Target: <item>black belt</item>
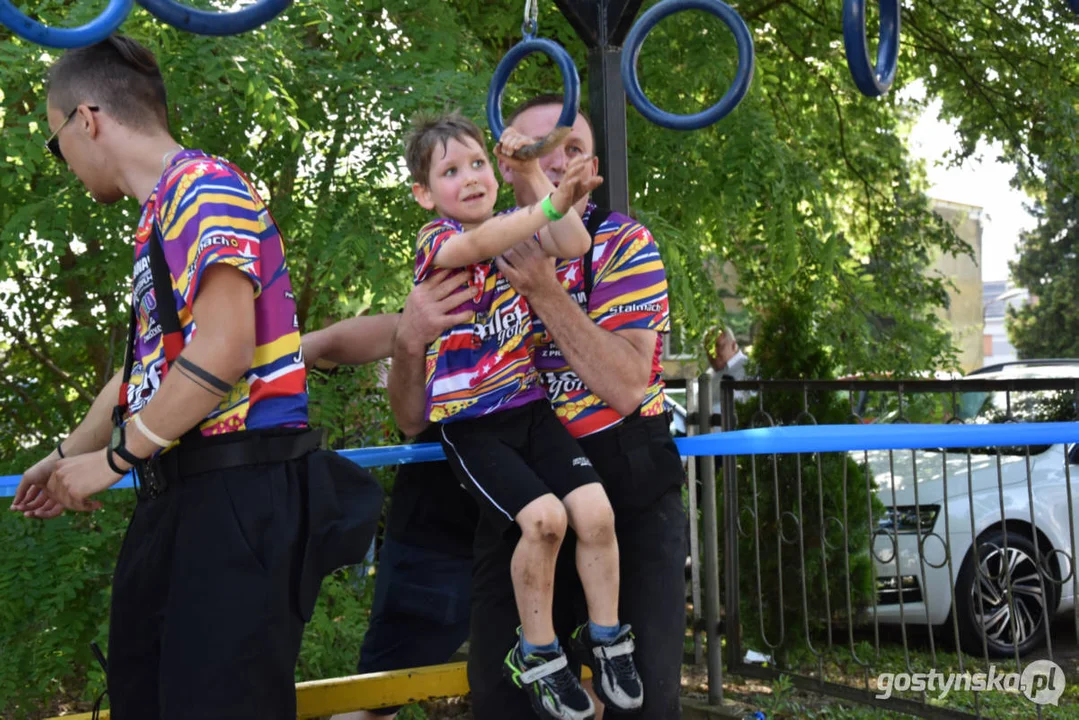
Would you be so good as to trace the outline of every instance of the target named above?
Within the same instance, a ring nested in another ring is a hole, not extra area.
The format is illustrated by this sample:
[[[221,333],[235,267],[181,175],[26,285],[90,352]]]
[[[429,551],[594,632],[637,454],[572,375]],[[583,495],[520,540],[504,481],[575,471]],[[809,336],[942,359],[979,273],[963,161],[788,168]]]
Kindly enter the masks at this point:
[[[169,487],[201,473],[254,465],[286,462],[298,459],[320,448],[324,436],[321,430],[278,428],[272,429],[237,432],[182,441],[178,447],[138,464],[135,469],[137,497],[144,500],[157,497],[165,493]]]

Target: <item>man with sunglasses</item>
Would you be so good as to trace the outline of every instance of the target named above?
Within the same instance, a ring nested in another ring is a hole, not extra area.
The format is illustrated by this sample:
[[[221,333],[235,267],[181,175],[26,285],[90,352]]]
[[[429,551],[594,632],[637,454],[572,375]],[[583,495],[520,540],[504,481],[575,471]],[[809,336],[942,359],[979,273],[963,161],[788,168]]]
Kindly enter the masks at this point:
[[[36,518],[53,518],[65,510],[90,511],[102,506],[95,498],[134,467],[138,481],[138,501],[115,570],[109,635],[108,688],[113,720],[283,719],[296,717],[293,673],[305,621],[310,616],[321,573],[309,578],[310,516],[320,458],[337,454],[317,452],[318,436],[307,427],[306,378],[294,301],[280,234],[263,201],[242,172],[224,160],[179,145],[169,133],[164,82],[152,53],[126,37],[114,36],[99,44],[67,52],[50,70],[48,104],[49,150],[67,165],[98,202],[109,204],[131,196],[143,207],[134,239],[133,299],[127,363],[98,396],[84,421],[48,456],[24,473],[12,509]],[[381,492],[373,500],[373,533]]]

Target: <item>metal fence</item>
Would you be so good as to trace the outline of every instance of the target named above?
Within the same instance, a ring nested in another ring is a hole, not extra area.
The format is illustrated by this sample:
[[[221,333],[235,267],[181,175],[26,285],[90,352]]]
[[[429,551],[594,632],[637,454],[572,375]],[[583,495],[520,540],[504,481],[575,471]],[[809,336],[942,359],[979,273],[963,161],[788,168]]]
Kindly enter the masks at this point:
[[[940,702],[941,692],[999,689],[1015,691],[1013,673],[1053,671],[1040,660],[1054,662],[1079,646],[1079,579],[1074,571],[1077,537],[1072,479],[1079,470],[1079,446],[1062,443],[1033,446],[725,456],[720,458],[722,493],[717,492],[716,457],[689,458],[690,514],[702,523],[691,523],[692,595],[697,662],[707,650],[711,702],[723,700],[720,634],[726,639],[726,673],[770,681],[786,675],[797,688],[928,718],[985,718],[987,695],[974,691],[962,709]],[[785,425],[872,423],[931,423],[1052,422],[1078,419],[1079,379],[912,381],[723,382],[715,399],[709,375],[686,384],[686,434]],[[1072,618],[1066,635],[1053,637],[1051,621],[1062,613]],[[1052,695],[1055,682],[1035,686],[1042,700]],[[1042,705],[1030,701],[1028,717],[1042,717]]]

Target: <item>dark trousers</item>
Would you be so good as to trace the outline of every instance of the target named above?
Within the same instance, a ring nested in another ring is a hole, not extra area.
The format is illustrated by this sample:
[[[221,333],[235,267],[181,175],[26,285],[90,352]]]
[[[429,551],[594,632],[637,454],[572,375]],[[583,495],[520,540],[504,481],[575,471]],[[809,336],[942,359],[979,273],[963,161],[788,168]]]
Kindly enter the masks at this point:
[[[602,479],[614,509],[620,556],[620,622],[632,624],[636,639],[635,661],[644,684],[645,705],[639,716],[653,720],[681,718],[679,697],[685,625],[685,561],[688,551],[687,520],[682,499],[684,472],[678,451],[669,434],[666,416],[655,418],[630,417],[621,426],[578,440]],[[469,666],[473,716],[478,720],[534,717],[526,695],[502,678],[502,664],[515,639],[519,623],[510,576],[510,559],[520,533],[515,524],[502,533],[483,518],[476,536]],[[587,620],[581,587],[576,574],[573,543],[568,536],[561,550],[555,588],[555,626],[564,647],[574,626]]]
[[[436,665],[447,662],[469,637],[469,600],[471,588],[471,558],[408,545],[386,538],[380,552],[370,623],[364,639],[357,670],[360,674]],[[372,711],[375,715],[391,715],[401,707],[390,707]]]
[[[296,716],[294,672],[304,625],[298,605],[298,587],[306,534],[305,503],[301,489],[308,473],[305,459],[204,472],[174,484],[161,496],[139,501],[125,537],[114,575],[108,656],[108,686],[113,720],[294,720]]]

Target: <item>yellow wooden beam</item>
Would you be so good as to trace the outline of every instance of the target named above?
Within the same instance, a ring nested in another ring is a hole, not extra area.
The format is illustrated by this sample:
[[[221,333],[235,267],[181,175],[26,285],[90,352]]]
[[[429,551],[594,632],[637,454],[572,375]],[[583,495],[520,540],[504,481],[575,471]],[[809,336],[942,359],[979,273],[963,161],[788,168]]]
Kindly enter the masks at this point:
[[[463,696],[469,693],[466,662],[313,681],[296,684],[298,720],[305,720],[364,709],[375,709],[409,704],[432,699]],[[62,720],[91,720],[90,713],[64,716]],[[591,678],[589,667],[583,667],[582,678]],[[109,719],[109,711],[103,711],[99,717],[103,720]]]
[[[297,703],[298,717],[302,720],[363,709],[375,709],[413,703],[429,699],[463,696],[469,692],[465,662],[307,682],[297,684]]]

